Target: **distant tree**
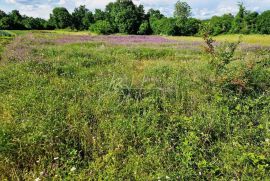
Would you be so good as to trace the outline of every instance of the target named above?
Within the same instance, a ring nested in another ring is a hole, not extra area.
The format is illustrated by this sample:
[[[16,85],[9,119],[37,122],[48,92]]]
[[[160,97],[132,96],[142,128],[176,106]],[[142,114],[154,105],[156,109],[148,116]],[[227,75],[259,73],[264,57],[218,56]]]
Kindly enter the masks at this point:
[[[138,7],[131,1],[133,0],[117,0],[117,1],[113,3],[109,3],[106,7],[106,13],[107,11],[109,17],[108,19],[113,26],[116,27],[117,31],[121,33],[134,34],[136,34],[142,21],[141,17],[141,13],[143,9],[142,6]]]
[[[93,13],[89,11],[89,13],[88,11],[82,20],[82,23],[85,30],[89,28],[91,24],[95,23],[94,22],[94,18]]]
[[[154,22],[161,19],[165,17],[159,10],[150,9],[147,14],[146,16],[149,20],[150,27],[153,32],[153,28],[156,28],[153,26],[156,26],[156,22],[155,24]]]
[[[197,19],[193,18],[188,18],[183,25],[184,25],[181,30],[180,27],[177,34],[180,35],[187,36],[191,36],[195,35],[199,32],[201,24],[201,21]]]
[[[177,35],[178,29],[177,25],[176,24],[176,20],[173,18],[167,18],[165,17],[161,19],[156,19],[156,20],[152,22],[152,29],[154,34],[159,35]]]
[[[95,9],[94,18],[94,20],[95,22],[101,20],[106,20],[107,18],[107,16],[106,12],[103,11],[99,9]]]
[[[30,29],[36,29],[36,25],[35,18],[31,17],[24,17],[23,21],[22,22],[22,23],[26,29],[32,30]]]
[[[21,30],[19,29],[24,29],[24,27],[22,23],[23,18],[19,11],[18,10],[14,10],[10,12],[8,16],[10,20],[10,23],[9,21],[11,29],[16,29]]]
[[[264,34],[270,34],[270,10],[263,12],[262,14],[258,16],[257,22],[258,32]]]
[[[66,8],[62,7],[56,7],[58,8],[54,8],[52,14],[50,16],[51,22],[53,22],[54,26],[57,28],[61,29],[69,27],[73,26],[72,25],[72,18],[70,14]]]
[[[187,4],[189,3],[184,2],[179,0],[175,5],[174,17],[179,19],[181,20],[185,20],[190,17],[191,13],[191,7]]]
[[[91,31],[96,33],[99,34],[109,34],[113,33],[113,29],[111,25],[108,21],[104,20],[98,20],[98,21],[91,25],[90,28]]]
[[[45,29],[50,30],[56,29],[56,27],[54,19],[50,17],[50,18],[47,22],[46,20],[45,26],[44,24]]]
[[[10,18],[7,16],[6,16],[0,19],[0,31],[2,29],[3,30],[7,30],[12,29],[12,25],[11,27],[12,22]]]
[[[22,25],[23,24],[25,28],[30,30],[33,29],[38,30],[47,29],[45,28],[46,22],[46,21],[40,18],[26,17],[24,17],[22,21]]]
[[[245,33],[247,31],[246,28],[245,15],[246,17],[246,9],[243,4],[244,3],[239,3],[238,6],[239,6],[239,10],[237,14],[234,19],[232,26],[232,33]]]
[[[220,17],[218,16],[214,16],[209,20],[210,32],[213,36],[214,35],[224,34],[230,32],[230,31],[232,27],[232,23],[234,19],[234,16],[231,14],[226,14]]]
[[[0,19],[2,19],[2,18],[7,16],[7,15],[4,11],[0,10]]]
[[[257,19],[259,15],[259,13],[255,12],[248,11],[246,12],[245,21],[247,26],[248,32],[249,33],[257,33]]]
[[[22,16],[18,10],[12,10],[10,14],[9,13],[9,17],[16,23],[18,23],[22,20]]]
[[[142,5],[140,5],[136,8],[138,20],[141,22],[139,23],[142,23],[146,20],[148,20],[148,18],[146,14],[145,13],[144,6]]]
[[[77,8],[76,7],[73,13],[72,14],[72,19],[74,28],[76,28],[78,30],[84,30],[89,28],[90,24],[94,22],[94,18],[92,12],[90,12],[85,6],[81,6]]]
[[[140,35],[148,35],[152,33],[152,31],[150,25],[148,21],[145,21],[140,25],[138,33]]]
[[[161,19],[165,17],[159,10],[150,9],[147,14],[147,15],[149,18],[149,19],[153,18],[151,19]]]

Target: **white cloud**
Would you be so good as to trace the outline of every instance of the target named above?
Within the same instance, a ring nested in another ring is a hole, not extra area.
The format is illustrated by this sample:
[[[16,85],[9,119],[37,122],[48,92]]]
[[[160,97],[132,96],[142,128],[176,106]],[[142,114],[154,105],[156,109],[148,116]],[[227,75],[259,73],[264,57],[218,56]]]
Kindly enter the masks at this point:
[[[50,13],[54,7],[58,6],[62,6],[66,7],[69,11],[73,11],[74,8],[80,5],[86,5],[88,9],[93,10],[97,8],[104,9],[107,4],[114,0],[43,0],[45,1],[37,0],[0,0],[5,2],[16,9],[20,10],[22,14],[41,17],[48,18]],[[221,15],[227,13],[231,13],[235,14],[238,9],[236,0],[200,0],[186,0],[191,6],[193,10],[193,15],[194,17],[203,19],[208,18],[214,15]],[[172,16],[173,12],[174,6],[177,0],[132,0],[136,4],[143,4],[146,10],[151,8],[158,9],[168,16]],[[242,0],[247,8],[247,9],[260,12],[265,10],[270,9],[270,0]]]

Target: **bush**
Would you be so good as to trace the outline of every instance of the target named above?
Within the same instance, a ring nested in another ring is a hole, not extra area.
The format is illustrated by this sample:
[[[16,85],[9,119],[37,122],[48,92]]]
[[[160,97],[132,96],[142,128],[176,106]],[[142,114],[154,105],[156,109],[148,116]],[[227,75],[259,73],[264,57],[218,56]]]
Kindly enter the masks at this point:
[[[110,34],[114,32],[112,27],[108,21],[102,20],[97,21],[95,24],[94,23],[91,27],[90,25],[90,29],[93,33],[94,32],[98,34]]]
[[[235,42],[234,43],[228,42],[223,42],[217,46],[213,46],[214,40],[206,34],[204,38],[207,45],[206,52],[210,55],[209,58],[210,59],[209,63],[213,71],[215,76],[214,80],[214,84],[221,88],[222,92],[227,95],[228,94],[234,95],[245,96],[255,95],[259,93],[263,92],[269,88],[270,70],[269,72],[270,64],[270,59],[264,57],[259,59],[256,56],[251,58],[243,56],[237,57],[235,56],[237,48],[241,41]]]
[[[11,37],[13,35],[9,33],[10,32],[0,30],[0,37]]]

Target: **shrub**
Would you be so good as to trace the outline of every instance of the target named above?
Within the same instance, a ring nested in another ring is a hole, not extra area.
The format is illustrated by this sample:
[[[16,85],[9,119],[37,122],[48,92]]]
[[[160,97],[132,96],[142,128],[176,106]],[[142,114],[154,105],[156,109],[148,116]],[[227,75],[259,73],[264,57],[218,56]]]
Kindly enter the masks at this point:
[[[102,20],[97,21],[95,24],[94,23],[91,27],[90,25],[90,30],[96,33],[101,34],[110,34],[114,32],[112,27],[108,21]]]
[[[0,37],[5,37],[3,36],[10,37],[13,35],[9,33],[10,32],[0,30]]]
[[[270,66],[270,62],[269,58],[264,58],[256,60],[257,57],[247,58],[242,55],[240,58],[236,58],[235,55],[237,48],[241,41],[233,42],[235,43],[227,42],[223,42],[217,46],[213,46],[214,40],[206,34],[205,34],[204,38],[207,45],[206,52],[210,55],[209,58],[210,59],[209,63],[214,71],[215,77],[215,84],[220,87],[225,94],[229,93],[241,95],[252,95],[253,93],[257,94],[263,92],[269,88],[270,84],[269,85],[270,74],[269,70]]]

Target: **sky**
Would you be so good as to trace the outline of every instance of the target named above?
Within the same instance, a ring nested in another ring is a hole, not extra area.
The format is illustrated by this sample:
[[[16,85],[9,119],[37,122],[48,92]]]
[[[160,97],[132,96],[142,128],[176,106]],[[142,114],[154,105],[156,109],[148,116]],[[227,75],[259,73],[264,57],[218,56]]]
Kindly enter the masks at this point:
[[[97,8],[104,9],[107,3],[114,1],[112,0],[0,0],[0,9],[6,11],[4,12],[9,12],[14,9],[18,9],[21,13],[29,16],[38,17],[48,19],[49,15],[54,7],[62,6],[67,8],[71,12],[80,5],[86,5],[86,7],[92,11]],[[192,16],[201,19],[206,19],[215,15],[222,15],[226,13],[230,13],[235,14],[238,9],[237,4],[240,0],[185,0],[192,8]],[[146,10],[151,8],[158,9],[163,13],[168,16],[173,16],[174,5],[177,0],[132,0],[136,4],[143,4]],[[266,10],[270,10],[270,0],[241,0],[244,4],[248,10],[262,12]]]

